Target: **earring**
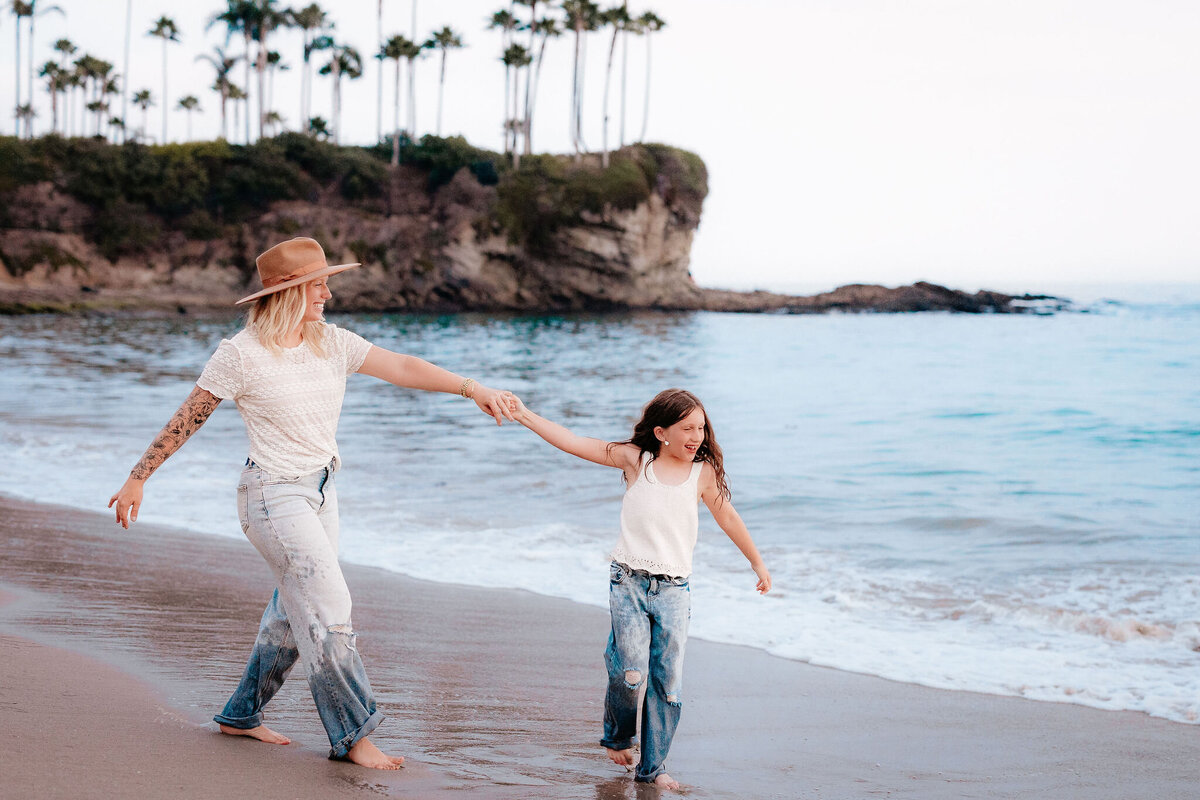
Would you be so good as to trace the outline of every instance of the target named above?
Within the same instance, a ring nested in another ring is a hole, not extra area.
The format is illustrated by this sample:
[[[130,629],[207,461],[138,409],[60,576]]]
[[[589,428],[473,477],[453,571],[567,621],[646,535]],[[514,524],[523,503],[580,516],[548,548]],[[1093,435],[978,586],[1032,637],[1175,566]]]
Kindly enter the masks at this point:
[[[664,440],[663,443],[665,446],[669,446],[671,442]]]

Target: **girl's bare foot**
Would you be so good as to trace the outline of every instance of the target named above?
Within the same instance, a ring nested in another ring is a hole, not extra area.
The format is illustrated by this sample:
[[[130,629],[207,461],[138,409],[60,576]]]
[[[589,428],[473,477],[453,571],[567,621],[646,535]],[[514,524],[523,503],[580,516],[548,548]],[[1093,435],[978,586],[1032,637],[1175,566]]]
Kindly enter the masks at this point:
[[[239,729],[219,723],[220,732],[228,735],[248,737],[271,744],[286,745],[290,744],[289,738],[262,725],[249,729]]]
[[[672,790],[672,791],[680,789],[680,784],[667,773],[661,773],[654,779],[654,784],[661,789]]]
[[[380,751],[368,738],[362,738],[347,752],[346,759],[358,765],[370,768],[388,770],[402,769],[404,758],[389,756]]]
[[[616,750],[605,747],[609,759],[616,764],[628,768],[634,764],[634,753],[632,748],[621,750]]]

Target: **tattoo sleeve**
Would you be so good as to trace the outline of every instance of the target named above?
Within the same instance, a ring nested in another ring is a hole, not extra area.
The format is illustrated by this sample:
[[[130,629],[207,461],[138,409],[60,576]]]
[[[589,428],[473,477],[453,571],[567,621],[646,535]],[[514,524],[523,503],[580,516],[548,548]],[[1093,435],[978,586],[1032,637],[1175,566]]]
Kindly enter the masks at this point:
[[[196,386],[191,393],[156,437],[129,475],[135,479],[144,481],[164,462],[185,443],[188,438],[202,426],[219,404],[221,400],[207,391]]]

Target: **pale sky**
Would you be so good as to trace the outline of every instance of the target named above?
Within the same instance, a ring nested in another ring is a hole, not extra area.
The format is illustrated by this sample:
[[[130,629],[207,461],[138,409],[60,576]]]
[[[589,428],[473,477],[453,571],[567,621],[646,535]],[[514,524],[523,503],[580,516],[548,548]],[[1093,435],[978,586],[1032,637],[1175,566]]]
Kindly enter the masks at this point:
[[[710,192],[693,250],[692,272],[702,285],[817,290],[851,282],[907,283],[924,279],[970,290],[1039,291],[1071,282],[1200,282],[1200,2],[1182,0],[629,0],[631,13],[653,10],[668,24],[654,39],[648,138],[698,152],[710,169]],[[443,134],[462,134],[477,145],[499,150],[504,82],[499,33],[484,28],[503,0],[424,0],[417,8],[419,37],[450,24],[469,45],[448,58]],[[214,138],[220,121],[211,68],[194,57],[224,40],[222,29],[203,30],[223,3],[133,0],[132,92],[146,87],[161,102],[161,41],[144,35],[164,13],[182,30],[182,43],[169,49],[169,104],[188,92],[198,96],[205,112],[194,119],[195,138]],[[37,20],[35,64],[54,58],[52,43],[63,36],[121,69],[125,0],[56,0],[67,16],[49,12]],[[534,149],[567,152],[572,37],[568,34],[548,46],[534,126]],[[376,133],[377,62],[370,60],[364,78],[344,84],[343,143],[370,144]],[[326,0],[338,36],[368,55],[376,50],[376,1]],[[592,34],[587,44],[585,142],[599,149],[607,36]],[[271,42],[292,68],[277,79],[274,105],[292,128],[299,122],[300,33],[284,30]],[[630,39],[626,140],[640,132],[645,81],[645,40]],[[436,114],[438,58],[432,54],[418,64],[418,133],[432,132]],[[15,23],[6,6],[0,25],[0,108],[13,108]],[[384,35],[411,34],[412,0],[384,0]],[[610,143],[618,141],[620,53],[618,46],[610,105]],[[330,82],[317,78],[312,113],[330,118]],[[38,85],[36,131],[50,126],[49,100]],[[391,125],[391,63],[385,67],[384,129]],[[170,139],[186,135],[184,112],[171,111]],[[148,133],[161,137],[161,105],[149,110]],[[129,123],[140,125],[140,112],[130,106]]]

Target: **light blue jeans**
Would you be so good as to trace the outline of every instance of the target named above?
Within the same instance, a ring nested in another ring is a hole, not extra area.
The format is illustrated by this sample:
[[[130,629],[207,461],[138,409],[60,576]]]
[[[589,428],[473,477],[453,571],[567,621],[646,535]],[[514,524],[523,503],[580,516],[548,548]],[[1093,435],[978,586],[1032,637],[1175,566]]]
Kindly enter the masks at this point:
[[[605,702],[603,746],[616,750],[624,750],[633,747],[636,730],[638,699],[642,686],[646,686],[641,718],[641,758],[635,774],[636,781],[651,782],[665,770],[665,762],[681,713],[682,668],[690,613],[690,588],[688,579],[649,575],[613,561],[610,567],[610,611],[612,626],[605,657],[609,679]]]
[[[351,599],[337,558],[339,530],[333,464],[305,476],[276,476],[248,461],[237,488],[238,512],[244,534],[269,564],[278,586],[261,619],[259,630],[242,678],[222,712],[214,717],[215,721],[242,730],[262,725],[263,709],[279,689],[296,660],[302,661],[315,704],[331,743],[330,758],[343,758],[354,744],[373,731],[384,718],[377,709],[356,645],[351,620]]]

